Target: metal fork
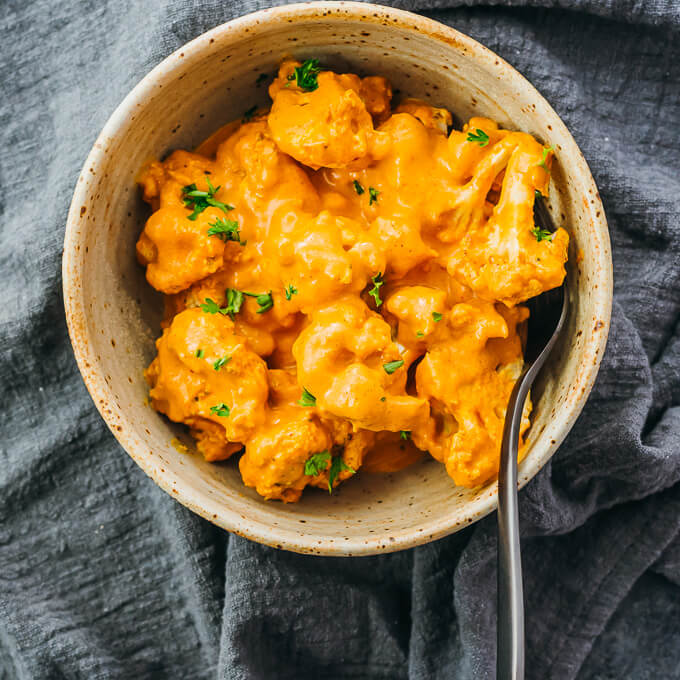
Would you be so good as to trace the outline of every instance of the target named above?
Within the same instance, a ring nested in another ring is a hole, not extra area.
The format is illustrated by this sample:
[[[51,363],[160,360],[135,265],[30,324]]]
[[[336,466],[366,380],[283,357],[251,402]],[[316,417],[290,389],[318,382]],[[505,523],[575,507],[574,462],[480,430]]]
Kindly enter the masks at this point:
[[[530,388],[553,348],[564,325],[568,309],[567,285],[565,281],[562,286],[546,292],[528,301],[527,305],[530,311],[528,323],[524,368],[512,391],[507,408],[501,451],[498,484],[498,547],[497,596],[498,610],[497,633],[497,680],[523,680],[525,664],[524,606],[518,513],[517,462],[520,427],[524,405]],[[555,228],[551,217],[541,197],[537,195],[535,203],[535,221],[542,228],[554,232]]]

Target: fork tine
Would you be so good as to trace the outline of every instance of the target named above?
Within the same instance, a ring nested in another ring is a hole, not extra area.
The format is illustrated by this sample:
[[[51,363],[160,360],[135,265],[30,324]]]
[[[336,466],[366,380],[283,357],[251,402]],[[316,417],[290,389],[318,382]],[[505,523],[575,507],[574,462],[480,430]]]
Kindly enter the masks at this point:
[[[534,207],[534,219],[539,227],[553,233],[557,230],[551,215],[546,205],[544,197],[538,193],[535,198]]]

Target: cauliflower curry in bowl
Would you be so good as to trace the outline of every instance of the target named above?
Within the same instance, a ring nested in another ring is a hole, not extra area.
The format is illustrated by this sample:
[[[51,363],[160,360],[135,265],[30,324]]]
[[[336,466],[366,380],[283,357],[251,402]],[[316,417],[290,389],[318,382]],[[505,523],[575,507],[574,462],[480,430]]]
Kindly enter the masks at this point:
[[[560,228],[553,235],[535,226],[533,208],[537,194],[547,194],[553,151],[527,134],[501,129],[490,119],[473,118],[460,130],[452,129],[450,112],[410,98],[395,105],[387,79],[323,71],[314,60],[284,62],[270,88],[271,110],[249,110],[242,120],[226,125],[192,152],[175,150],[165,161],[148,164],[139,180],[152,211],[136,247],[149,284],[165,295],[165,316],[156,356],[146,372],[152,406],[170,419],[187,425],[206,461],[220,461],[236,455],[243,481],[265,498],[296,502],[307,485],[331,490],[361,470],[390,472],[428,454],[443,463],[454,484],[473,488],[496,476],[507,400],[522,367],[522,333],[528,313],[522,302],[563,283],[569,235]],[[522,432],[530,425],[528,399]]]

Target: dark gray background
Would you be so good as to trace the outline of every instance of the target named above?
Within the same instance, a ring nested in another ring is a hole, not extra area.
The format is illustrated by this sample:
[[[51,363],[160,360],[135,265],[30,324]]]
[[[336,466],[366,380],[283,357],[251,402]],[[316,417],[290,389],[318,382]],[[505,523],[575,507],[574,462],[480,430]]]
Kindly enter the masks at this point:
[[[159,490],[121,450],[99,417],[82,384],[68,342],[61,299],[60,260],[67,209],[78,172],[99,130],[120,100],[144,74],[177,47],[215,25],[270,3],[214,0],[37,0],[0,2],[0,257],[4,303],[0,307],[0,678],[182,678],[295,678],[476,679],[493,677],[495,646],[495,516],[438,543],[398,554],[347,560],[305,557],[272,550],[229,535],[200,520]],[[609,345],[593,395],[566,444],[521,494],[527,608],[528,678],[680,679],[680,86],[680,3],[672,0],[536,0],[532,2],[401,2],[394,4],[417,9],[480,40],[524,73],[561,114],[589,161],[603,197],[613,240],[616,291]]]

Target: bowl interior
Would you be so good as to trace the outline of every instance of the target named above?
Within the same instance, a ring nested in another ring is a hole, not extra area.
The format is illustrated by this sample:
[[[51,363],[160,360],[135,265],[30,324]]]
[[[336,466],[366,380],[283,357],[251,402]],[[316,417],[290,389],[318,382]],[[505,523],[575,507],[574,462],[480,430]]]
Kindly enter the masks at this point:
[[[594,378],[607,330],[610,292],[609,249],[603,214],[589,171],[567,129],[532,87],[496,56],[470,40],[432,21],[386,8],[360,4],[324,3],[268,10],[212,30],[167,59],[136,87],[110,120],[82,170],[71,211],[64,255],[65,301],[76,356],[95,403],[125,448],[148,474],[183,503],[223,527],[266,543],[299,551],[329,554],[359,554],[404,548],[447,534],[481,517],[495,507],[496,484],[473,490],[455,488],[442,466],[430,459],[393,475],[358,474],[333,496],[311,489],[297,505],[266,502],[242,484],[235,461],[208,465],[197,454],[182,452],[177,438],[193,449],[191,438],[146,405],[148,388],[141,373],[153,357],[162,308],[162,298],[148,287],[134,254],[134,245],[149,213],[134,180],[144,162],[179,148],[192,148],[221,125],[243,114],[251,105],[267,103],[267,83],[256,85],[259,74],[273,75],[282,56],[316,57],[331,68],[388,76],[396,90],[451,109],[460,119],[484,114],[509,127],[530,132],[557,149],[549,204],[558,224],[566,227],[572,238],[568,271],[572,302],[567,330],[533,392],[534,410],[529,452],[520,469],[520,483],[526,482],[554,452],[578,414]]]

